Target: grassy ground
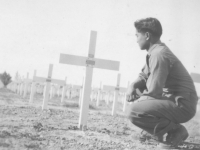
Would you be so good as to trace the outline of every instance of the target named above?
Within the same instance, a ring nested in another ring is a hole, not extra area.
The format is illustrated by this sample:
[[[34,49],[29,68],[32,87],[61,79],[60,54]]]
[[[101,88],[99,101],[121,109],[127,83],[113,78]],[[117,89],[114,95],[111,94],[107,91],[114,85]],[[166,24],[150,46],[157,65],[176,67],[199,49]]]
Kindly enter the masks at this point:
[[[90,102],[90,108],[88,124],[88,129],[85,131],[81,131],[77,129],[78,124],[79,114],[78,100],[75,99],[71,100],[66,100],[62,103],[59,102],[61,98],[56,97],[49,101],[49,109],[41,111],[42,99],[42,95],[36,95],[33,105],[28,103],[28,96],[24,98],[6,89],[0,89],[0,150],[13,150],[11,149],[22,150],[27,149],[31,150],[35,149],[36,150],[152,150],[156,149],[157,142],[147,141],[141,143],[138,139],[139,138],[141,130],[132,125],[121,110],[121,106],[119,105],[120,110],[116,116],[111,116],[111,103],[108,107],[104,102],[100,102],[100,107],[96,107],[94,102]],[[187,140],[187,142],[194,143],[200,143],[200,116],[198,113],[193,119],[185,124],[191,136]]]

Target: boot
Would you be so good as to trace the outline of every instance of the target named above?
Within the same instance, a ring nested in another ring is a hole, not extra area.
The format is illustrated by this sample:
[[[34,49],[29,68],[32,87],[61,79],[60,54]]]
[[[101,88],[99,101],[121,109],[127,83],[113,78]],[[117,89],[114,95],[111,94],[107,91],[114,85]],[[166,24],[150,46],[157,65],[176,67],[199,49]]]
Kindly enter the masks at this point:
[[[173,129],[169,131],[167,136],[166,138],[166,142],[163,142],[158,145],[159,148],[162,149],[173,149],[177,148],[179,144],[180,144],[187,139],[189,135],[186,129],[183,125],[179,125],[179,127],[175,129]]]

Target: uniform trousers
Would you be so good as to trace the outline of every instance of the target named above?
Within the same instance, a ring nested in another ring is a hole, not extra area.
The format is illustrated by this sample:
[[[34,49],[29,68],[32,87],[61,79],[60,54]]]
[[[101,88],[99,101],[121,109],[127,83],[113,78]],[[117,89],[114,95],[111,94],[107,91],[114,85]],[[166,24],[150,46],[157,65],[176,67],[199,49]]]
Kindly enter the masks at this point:
[[[137,100],[130,105],[127,112],[128,117],[133,124],[138,127],[156,136],[162,136],[166,133],[174,128],[178,125],[182,123],[184,123],[190,120],[195,115],[198,98],[196,94],[197,93],[191,93],[183,92],[181,93],[165,94],[164,93],[162,98],[160,99],[156,99],[152,97],[148,96],[142,96]]]

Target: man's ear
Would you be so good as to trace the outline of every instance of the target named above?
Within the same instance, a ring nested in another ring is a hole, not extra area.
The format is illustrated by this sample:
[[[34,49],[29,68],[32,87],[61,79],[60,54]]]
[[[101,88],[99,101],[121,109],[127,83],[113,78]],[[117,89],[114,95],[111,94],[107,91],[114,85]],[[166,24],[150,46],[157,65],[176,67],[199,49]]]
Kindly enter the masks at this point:
[[[148,32],[145,33],[146,39],[147,40],[149,40],[151,36],[152,35]]]

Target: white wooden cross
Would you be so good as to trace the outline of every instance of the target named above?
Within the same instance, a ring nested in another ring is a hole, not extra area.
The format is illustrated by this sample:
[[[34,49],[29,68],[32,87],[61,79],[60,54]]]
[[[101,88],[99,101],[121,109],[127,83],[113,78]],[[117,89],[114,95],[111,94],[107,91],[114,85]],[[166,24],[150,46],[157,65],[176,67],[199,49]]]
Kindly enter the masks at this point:
[[[119,92],[121,92],[125,93],[127,89],[128,88],[120,87],[120,79],[121,75],[119,74],[118,73],[117,80],[117,85],[116,86],[104,85],[103,86],[103,90],[106,91],[114,91],[114,98],[112,110],[112,115],[115,115],[117,110],[117,106],[118,100]]]
[[[23,95],[23,90],[24,86],[23,82],[24,78],[22,75],[20,86],[20,93],[18,94]]]
[[[100,86],[98,87],[94,87],[92,88],[92,92],[90,98],[91,96],[91,101],[96,100],[96,106],[99,106],[100,100],[102,97],[103,99],[102,86],[102,82],[100,82]]]
[[[83,92],[84,80],[85,77],[83,77],[82,82],[81,88],[79,90],[79,107],[81,107],[81,101],[83,96]]]
[[[28,90],[28,86],[32,81],[33,80],[29,79],[29,73],[27,73],[27,78],[23,80],[24,85],[23,96],[25,98],[27,94]]]
[[[97,87],[92,87],[90,98],[92,102],[93,100],[96,101],[97,99],[97,95],[99,88]]]
[[[60,95],[61,90],[62,90],[60,85],[56,84],[51,84],[50,97],[51,100],[55,95],[58,97],[60,97],[61,93]]]
[[[18,81],[17,88],[17,94],[20,94],[21,87],[21,83],[22,81],[21,76]]]
[[[56,90],[55,84],[54,86],[52,83],[50,93],[50,99],[51,99],[55,96]]]
[[[46,109],[47,107],[47,105],[49,97],[50,83],[53,69],[53,65],[51,64],[50,63],[48,72],[48,76],[47,78],[39,77],[38,77],[34,75],[33,80],[33,82],[38,83],[42,83],[46,82],[46,88],[44,97],[43,102],[42,109]],[[34,95],[35,84],[32,84],[31,93],[31,95]],[[30,99],[30,102],[33,102],[33,96],[31,101]]]
[[[56,91],[57,97],[61,97],[62,93],[62,89],[60,85],[57,85]]]
[[[12,82],[8,84],[7,88],[8,88],[14,92],[16,93],[16,92],[18,88],[17,89],[18,85],[18,81],[19,83],[18,76],[18,71],[15,76],[14,81],[12,81]]]
[[[48,102],[49,98],[49,94],[51,83],[55,83],[61,85],[65,86],[63,85],[67,84],[65,82],[65,80],[52,79],[53,64],[51,64],[50,63],[48,72],[48,76],[47,78],[34,76],[33,81],[34,82],[40,83],[44,83],[45,82],[46,84],[45,89],[44,93],[45,91],[42,107],[42,109],[46,109],[47,107]],[[34,91],[31,91],[32,94]],[[33,87],[32,89],[34,89]]]
[[[67,99],[71,99],[72,98],[71,95],[72,88],[72,84],[69,84],[69,85],[66,91],[66,95]]]
[[[100,82],[100,86],[98,90],[96,104],[96,106],[99,106],[100,99],[102,87],[102,82]]]
[[[18,72],[17,72],[14,79],[13,84],[14,85],[13,88],[13,92],[15,92],[16,93],[18,88],[16,87],[18,87],[18,83],[19,79]]]
[[[81,107],[81,100],[82,92],[81,94],[83,86],[81,85],[74,85],[76,84],[72,85],[71,92],[74,93],[72,92],[76,93],[75,96],[78,96],[79,98],[79,107]],[[76,92],[79,91],[78,95]],[[73,95],[73,96],[74,96],[74,95]]]
[[[62,92],[61,103],[64,102],[64,98],[66,97],[66,90],[72,87],[71,86],[70,84],[65,84],[67,85],[63,86]],[[65,81],[67,82],[67,77]]]
[[[39,94],[43,94],[44,89],[45,85],[45,83],[37,83],[36,86],[37,87],[36,92]]]
[[[33,82],[32,82],[30,96],[29,103],[32,103],[33,102],[33,98],[36,90],[36,82],[33,80]],[[34,78],[36,75],[36,70],[34,70],[34,73],[33,78],[34,80]]]
[[[18,84],[20,83],[18,79],[17,80],[15,76],[15,80],[10,83],[9,83],[7,87],[11,90],[16,93],[18,89]]]
[[[19,90],[18,86],[20,83],[18,72],[17,72],[15,76],[15,78],[13,82],[14,83],[13,86],[14,84],[13,88],[13,92],[18,93],[18,88]]]
[[[79,121],[79,127],[82,131],[83,130],[87,127],[87,123],[89,107],[89,102],[91,91],[91,87],[93,72],[93,68],[96,68],[105,69],[118,71],[119,69],[119,62],[115,61],[107,60],[102,59],[94,58],[95,54],[96,40],[97,36],[97,32],[95,31],[91,31],[90,36],[89,50],[88,57],[76,56],[74,55],[60,54],[60,58],[59,62],[64,64],[68,64],[82,66],[86,66],[85,79],[83,90],[83,96],[81,102],[81,107]]]
[[[55,83],[53,84],[52,85],[52,89],[55,88],[53,89],[55,90],[51,91],[51,99],[53,97],[55,93],[54,92],[56,92],[56,87],[57,89],[58,94],[58,98],[61,94],[61,103],[64,102],[64,99],[66,95],[66,89],[70,87],[70,85],[65,83],[67,83],[67,78],[66,76],[65,80],[61,81],[63,82],[58,82],[53,79],[52,78],[52,83]],[[57,87],[55,85],[59,85]],[[62,85],[62,89],[61,87]]]
[[[66,95],[66,90],[68,86],[66,85],[62,87],[62,94],[61,99],[61,103],[64,102],[64,99]],[[67,78],[65,78],[65,82],[67,82]]]

